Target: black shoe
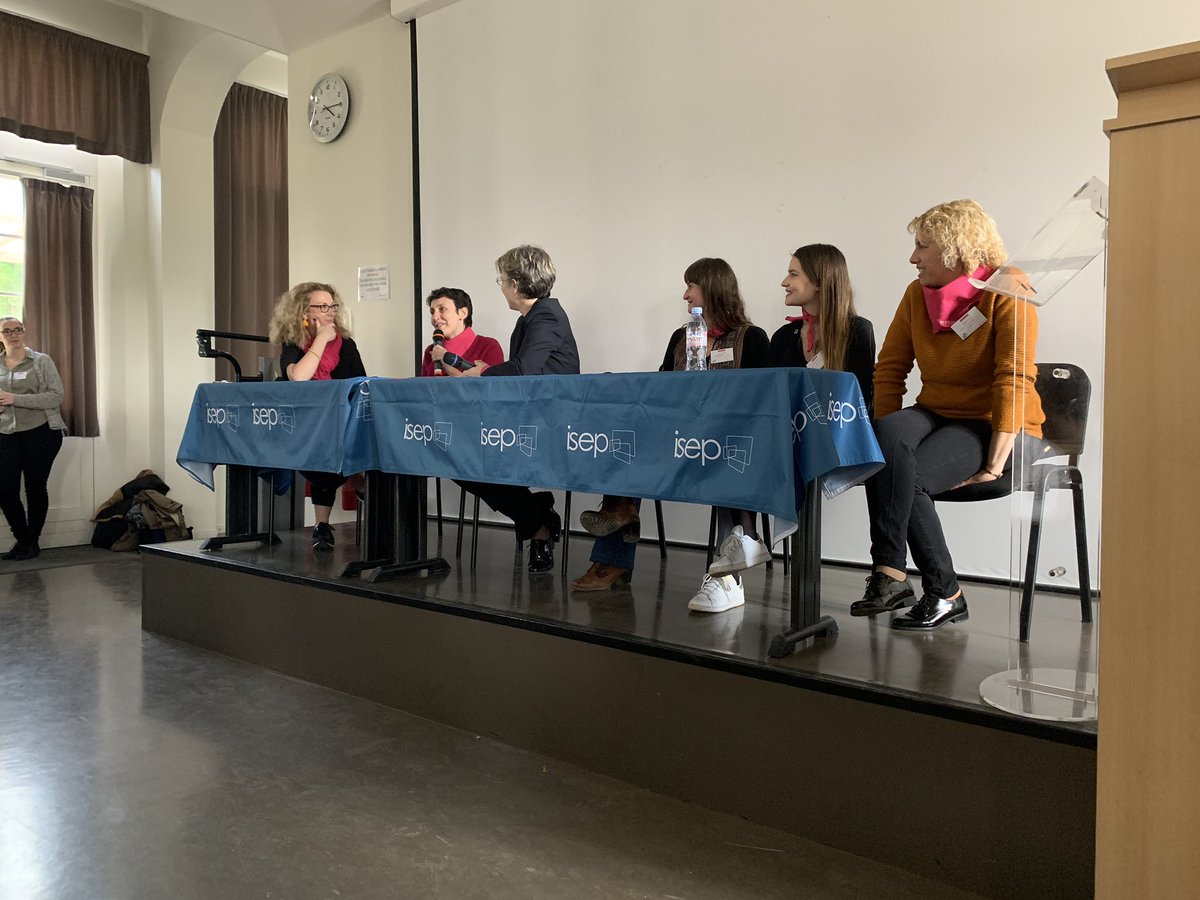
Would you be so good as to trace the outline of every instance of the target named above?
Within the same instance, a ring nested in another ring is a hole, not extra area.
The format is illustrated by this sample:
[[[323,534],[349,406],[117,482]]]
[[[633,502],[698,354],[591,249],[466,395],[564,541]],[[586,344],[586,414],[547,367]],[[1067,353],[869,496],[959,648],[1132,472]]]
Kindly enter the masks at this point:
[[[330,551],[334,548],[334,535],[330,526],[328,523],[319,523],[314,526],[312,538],[313,550]]]
[[[891,627],[897,630],[926,632],[935,630],[947,624],[966,621],[969,616],[964,594],[960,594],[955,600],[946,600],[927,594],[908,612],[892,620]]]
[[[28,542],[19,540],[10,551],[0,555],[0,559],[15,561],[22,561],[32,559],[38,556],[40,552],[40,548],[36,542]]]
[[[553,545],[561,538],[561,520],[557,513],[550,509],[548,514],[550,519],[544,524],[549,533],[549,539],[531,538],[528,565],[528,573],[543,573],[552,570],[554,566]]]
[[[528,572],[533,573],[543,573],[552,570],[554,566],[553,542],[549,540],[531,539],[528,564]]]
[[[850,614],[855,617],[870,616],[905,608],[913,605],[915,601],[915,592],[911,583],[907,578],[900,582],[881,572],[874,572],[866,579],[867,587],[862,600],[851,603]]]

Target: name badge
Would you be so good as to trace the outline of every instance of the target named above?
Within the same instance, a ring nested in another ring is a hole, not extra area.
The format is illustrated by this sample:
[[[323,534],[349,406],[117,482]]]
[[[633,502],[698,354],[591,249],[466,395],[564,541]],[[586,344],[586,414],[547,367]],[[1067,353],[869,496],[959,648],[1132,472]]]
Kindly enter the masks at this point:
[[[734,362],[734,352],[733,348],[724,348],[722,349],[714,349],[710,355],[709,361],[713,364],[730,363]]]
[[[987,321],[986,317],[975,307],[973,307],[963,316],[951,326],[952,330],[963,340],[967,339],[983,324]]]
[[[25,380],[29,373],[26,371],[22,371],[18,372],[12,372],[12,381]]]

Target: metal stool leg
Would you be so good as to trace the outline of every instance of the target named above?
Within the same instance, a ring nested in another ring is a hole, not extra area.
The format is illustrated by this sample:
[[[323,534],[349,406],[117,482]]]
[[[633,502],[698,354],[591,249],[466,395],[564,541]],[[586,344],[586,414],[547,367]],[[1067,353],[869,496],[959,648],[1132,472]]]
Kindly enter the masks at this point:
[[[1085,625],[1093,622],[1090,595],[1090,570],[1087,543],[1082,474],[1076,469],[1072,481],[1072,487],[1078,570],[1080,586],[1081,620]]]
[[[471,555],[471,561],[470,566],[473,571],[476,567],[477,557],[477,548],[479,521],[480,498],[475,494],[474,499],[472,536]]]
[[[437,532],[439,539],[443,536],[443,510],[442,503],[441,478],[435,478],[435,495],[437,523]]]
[[[456,557],[461,558],[462,552],[462,542],[465,523],[465,505],[467,492],[465,488],[460,488],[460,500],[458,516],[458,532],[456,542]]]
[[[667,558],[667,554],[664,523],[662,504],[659,500],[654,500],[660,554],[660,558],[664,560]]]
[[[771,530],[769,515],[765,512],[761,514],[762,524],[762,538],[769,551],[772,549]],[[766,562],[766,568],[773,568],[774,559],[772,551]]]
[[[706,568],[712,564],[715,550],[714,546],[716,537],[717,525],[717,511],[715,507],[711,511],[709,532],[708,539],[708,546]]]
[[[563,575],[567,574],[568,570],[569,548],[569,525],[571,518],[571,506],[572,492],[566,490],[564,500],[564,515],[562,529],[562,561],[561,570]]]

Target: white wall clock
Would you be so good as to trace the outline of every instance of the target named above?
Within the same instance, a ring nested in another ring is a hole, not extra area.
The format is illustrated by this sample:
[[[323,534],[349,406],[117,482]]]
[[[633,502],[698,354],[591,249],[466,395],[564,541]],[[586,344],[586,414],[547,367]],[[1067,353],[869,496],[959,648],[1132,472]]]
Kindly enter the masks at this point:
[[[313,136],[322,143],[333,141],[339,136],[344,128],[348,118],[350,103],[350,94],[345,81],[341,76],[334,73],[327,73],[318,79],[310,94],[308,104],[308,126]]]

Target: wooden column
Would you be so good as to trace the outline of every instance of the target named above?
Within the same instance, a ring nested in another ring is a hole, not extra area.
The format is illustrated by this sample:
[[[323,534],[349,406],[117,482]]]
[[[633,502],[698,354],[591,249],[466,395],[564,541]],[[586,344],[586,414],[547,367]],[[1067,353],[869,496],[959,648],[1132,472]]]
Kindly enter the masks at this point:
[[[1110,139],[1110,211],[1106,357],[1097,809],[1096,892],[1097,898],[1197,898],[1200,892],[1200,580],[1200,290],[1200,48],[1200,42],[1110,60],[1105,67],[1118,99],[1118,117],[1104,124]]]

